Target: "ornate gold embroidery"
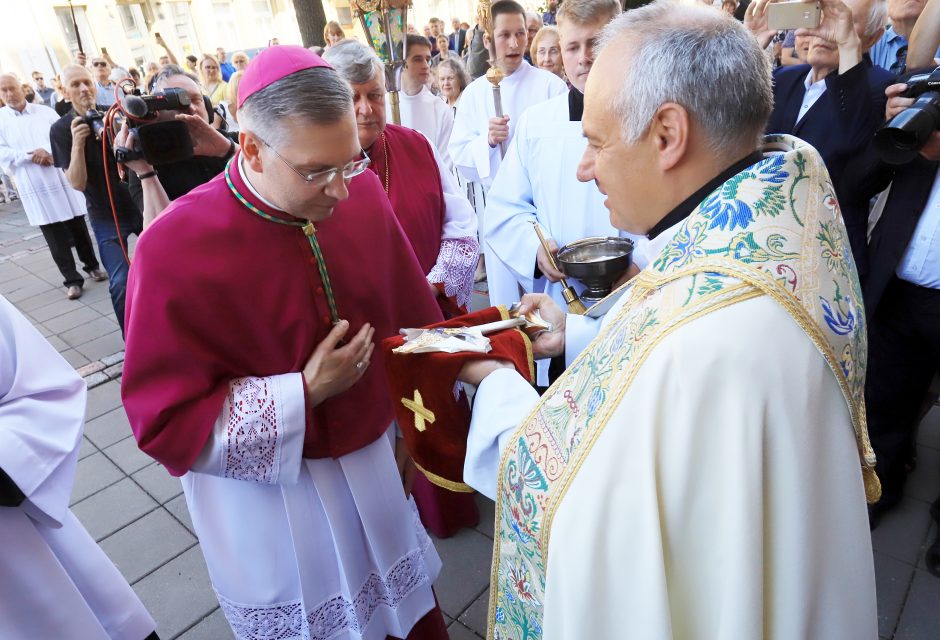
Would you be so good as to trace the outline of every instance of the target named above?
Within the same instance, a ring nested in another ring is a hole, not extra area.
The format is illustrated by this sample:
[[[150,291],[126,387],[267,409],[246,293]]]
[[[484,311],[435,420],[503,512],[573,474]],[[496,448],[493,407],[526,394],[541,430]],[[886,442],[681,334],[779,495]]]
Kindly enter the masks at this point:
[[[424,406],[422,397],[419,390],[415,388],[413,400],[406,397],[401,398],[401,402],[404,406],[415,414],[415,427],[417,431],[424,432],[427,428],[426,423],[432,424],[436,421],[435,413]]]

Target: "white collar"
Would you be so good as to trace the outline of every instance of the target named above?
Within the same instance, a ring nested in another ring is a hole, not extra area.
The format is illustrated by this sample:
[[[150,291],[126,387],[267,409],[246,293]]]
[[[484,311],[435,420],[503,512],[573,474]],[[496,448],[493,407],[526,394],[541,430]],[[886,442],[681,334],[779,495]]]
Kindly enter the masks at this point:
[[[253,186],[248,178],[247,174],[243,167],[244,158],[242,154],[239,154],[239,160],[237,168],[239,175],[252,194],[267,206],[278,211],[282,211],[282,209],[272,203],[261,195]]]
[[[638,248],[646,262],[642,267],[645,268],[655,260],[663,250],[675,237],[680,227],[687,219],[683,219],[660,233],[653,239],[646,237],[640,239]]]
[[[809,71],[804,79],[804,86],[807,91],[812,87],[819,87],[820,85],[824,86],[825,81],[825,77],[815,82],[811,80],[814,72],[811,67]]]

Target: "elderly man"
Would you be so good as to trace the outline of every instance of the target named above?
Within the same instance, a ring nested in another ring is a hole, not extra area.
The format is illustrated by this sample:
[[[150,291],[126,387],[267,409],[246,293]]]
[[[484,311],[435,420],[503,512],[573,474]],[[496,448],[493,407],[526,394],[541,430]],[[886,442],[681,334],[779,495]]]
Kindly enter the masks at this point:
[[[594,59],[593,44],[600,30],[621,11],[619,0],[568,0],[557,12],[566,75],[573,86],[568,93],[529,108],[520,119],[515,136],[489,193],[483,238],[493,260],[490,267],[498,260],[513,275],[506,288],[490,283],[489,293],[492,304],[510,304],[518,300],[520,287],[525,292],[547,292],[561,305],[565,304],[559,280],[564,276],[552,266],[531,224],[537,222],[554,250],[570,242],[592,236],[630,235],[613,227],[603,205],[604,197],[592,183],[579,183],[576,170],[587,143],[582,134],[581,121],[584,102],[583,91]],[[539,386],[548,386],[548,361],[540,361],[538,365]]]
[[[79,638],[91,640],[156,640],[155,623],[125,579],[68,508],[82,436],[87,390],[81,377],[7,300],[0,296],[0,539],[0,638]]]
[[[386,115],[384,66],[369,47],[351,39],[332,46],[324,56],[353,87],[359,142],[371,159],[369,167],[380,179],[401,225],[426,275],[430,288],[447,314],[465,312],[472,296],[472,275],[478,255],[477,226],[472,208],[438,154],[423,135],[405,127],[387,123]]]
[[[777,68],[774,73],[774,109],[767,124],[766,133],[783,133],[797,136],[814,146],[821,153],[840,199],[853,255],[862,279],[867,275],[867,205],[855,206],[848,201],[860,185],[845,182],[841,177],[847,162],[862,151],[883,121],[886,100],[884,90],[894,77],[882,68],[873,66],[866,53],[882,34],[885,22],[886,0],[821,0],[823,19],[818,29],[806,30],[806,35],[812,37],[807,54],[807,64]],[[756,0],[746,14],[746,23],[764,44],[774,32],[766,28],[766,7],[772,0]]]
[[[54,167],[49,138],[50,128],[59,118],[50,107],[27,103],[20,81],[12,74],[2,74],[0,78],[0,97],[6,105],[0,109],[0,168],[15,178],[27,217],[31,225],[39,227],[55,262],[64,279],[63,283],[69,299],[78,299],[82,294],[84,278],[77,270],[72,251],[73,244],[86,273],[95,281],[103,281],[108,277],[100,270],[85,220],[85,202],[79,193],[72,189],[61,169]]]
[[[429,286],[446,316],[467,311],[472,294],[473,274],[478,259],[477,226],[473,209],[445,165],[424,136],[408,128],[386,123],[384,71],[383,65],[370,48],[354,40],[347,40],[331,47],[325,57],[352,86],[358,127],[359,143],[372,160],[370,167],[382,182],[395,213],[426,276]],[[439,537],[449,537],[461,528],[476,524],[480,515],[471,495],[448,492],[432,485],[422,475],[416,479],[415,496],[424,524]]]
[[[43,104],[51,108],[54,108],[54,100],[50,101],[56,91],[51,87],[46,85],[45,82],[43,73],[39,71],[33,71],[31,75],[34,83],[35,92],[41,99]]]
[[[557,328],[535,340],[536,355],[576,354],[586,335],[597,335],[541,400],[516,372],[496,362],[466,364],[460,378],[478,384],[464,479],[497,499],[490,632],[497,637],[674,639],[679,638],[852,639],[877,637],[873,560],[864,502],[879,494],[862,409],[866,349],[860,285],[852,261],[846,258],[845,232],[823,163],[815,149],[791,136],[770,136],[761,155],[757,147],[773,102],[768,59],[744,27],[719,11],[661,0],[621,16],[605,29],[586,87],[583,126],[588,143],[578,178],[597,181],[615,227],[654,237],[647,248],[650,264],[611,300],[603,320],[564,315],[547,296],[528,297]]]
[[[529,64],[534,64],[530,56],[531,45],[536,35],[543,25],[543,21],[541,16],[534,12],[529,11],[525,13],[526,21],[527,41],[525,49],[524,58]]]
[[[896,76],[902,74],[906,70],[909,44],[915,25],[923,12],[926,4],[926,0],[887,0],[887,12],[890,23],[885,29],[884,34],[871,48],[870,55],[873,64],[889,71]],[[935,57],[940,58],[940,50]]]
[[[236,70],[233,64],[227,60],[227,53],[223,47],[217,47],[216,52],[216,58],[219,62],[221,74],[225,82],[227,82]]]
[[[124,404],[140,446],[175,475],[183,475],[184,492],[222,610],[239,640],[259,638],[276,628],[281,638],[447,638],[431,587],[441,565],[401,482],[414,471],[396,436],[380,353],[373,358],[374,342],[406,326],[419,326],[442,318],[416,260],[357,139],[351,91],[347,83],[319,57],[300,46],[268,47],[252,61],[239,87],[240,150],[220,176],[174,202],[138,242],[128,293],[128,335],[122,390]]]
[[[92,59],[92,68],[94,75],[96,90],[96,103],[104,107],[108,107],[116,102],[115,93],[115,83],[110,79],[112,69],[111,65],[105,57],[98,56]]]
[[[110,144],[106,141],[106,150],[103,154],[100,132],[93,132],[83,117],[90,111],[101,111],[104,107],[95,103],[95,85],[88,70],[76,65],[67,65],[61,72],[62,83],[73,109],[51,126],[49,135],[55,166],[63,169],[71,187],[84,193],[92,229],[97,242],[99,255],[109,277],[109,292],[117,321],[123,331],[125,295],[129,265],[127,250],[129,236],[142,232],[142,216],[133,201],[125,183],[120,180]]]

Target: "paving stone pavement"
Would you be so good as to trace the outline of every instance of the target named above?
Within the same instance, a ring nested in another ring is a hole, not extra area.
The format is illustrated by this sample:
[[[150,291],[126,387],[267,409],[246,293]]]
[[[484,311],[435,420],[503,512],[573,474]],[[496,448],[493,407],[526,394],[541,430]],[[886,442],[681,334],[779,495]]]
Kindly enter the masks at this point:
[[[0,293],[22,310],[46,338],[84,375],[89,387],[85,429],[72,498],[72,509],[135,589],[156,620],[162,639],[221,640],[233,637],[215,599],[179,483],[158,464],[138,450],[121,404],[119,382],[123,355],[121,337],[108,297],[107,283],[87,282],[82,299],[66,301],[60,277],[38,230],[28,226],[19,206],[0,204]],[[940,407],[934,407],[921,426],[918,439],[919,465],[910,480],[904,504],[886,517],[873,534],[878,592],[879,635],[886,640],[936,640],[940,635],[940,581],[924,569],[922,552],[934,535],[927,508],[940,489]],[[493,503],[478,496],[482,516],[480,525],[445,540],[434,540],[445,567],[435,587],[453,640],[470,640],[485,637],[493,527]],[[474,308],[487,305],[485,295],[474,296]]]

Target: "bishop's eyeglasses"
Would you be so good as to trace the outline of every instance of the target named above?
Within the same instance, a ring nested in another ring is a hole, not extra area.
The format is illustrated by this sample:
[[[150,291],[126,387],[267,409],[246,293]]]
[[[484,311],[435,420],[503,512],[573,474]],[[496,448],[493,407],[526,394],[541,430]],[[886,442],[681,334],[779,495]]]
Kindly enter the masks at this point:
[[[337,174],[341,173],[344,180],[349,180],[363,173],[372,161],[365,151],[361,150],[361,157],[348,163],[342,167],[337,167],[309,173],[305,173],[281,156],[274,147],[267,142],[258,138],[266,146],[273,152],[275,156],[295,173],[301,177],[308,185],[320,187],[331,183],[335,178]]]

